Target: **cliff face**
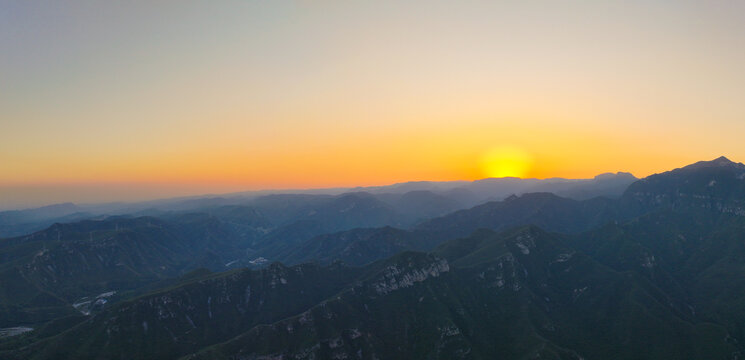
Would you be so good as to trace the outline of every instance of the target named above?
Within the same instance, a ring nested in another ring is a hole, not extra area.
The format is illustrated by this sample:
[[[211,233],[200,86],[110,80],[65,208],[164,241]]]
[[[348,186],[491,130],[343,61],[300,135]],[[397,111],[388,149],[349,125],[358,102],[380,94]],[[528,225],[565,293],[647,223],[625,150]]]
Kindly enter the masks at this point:
[[[57,357],[80,358],[119,358],[125,354],[127,358],[174,358],[207,345],[226,340],[263,323],[271,323],[304,311],[342,289],[359,274],[359,269],[305,265],[290,268],[279,264],[273,264],[265,269],[256,271],[242,270],[202,277],[177,287],[121,303],[89,318],[86,322],[66,333],[36,354],[42,358],[52,353]]]
[[[396,290],[410,287],[417,283],[425,281],[430,278],[435,278],[450,270],[447,260],[434,257],[424,264],[408,262],[403,264],[394,264],[386,267],[371,286],[378,295],[385,295]]]
[[[453,359],[527,358],[569,359],[618,357],[633,358],[639,355],[633,348],[652,339],[655,344],[665,338],[671,341],[652,350],[655,354],[668,353],[673,358],[700,358],[703,354],[694,350],[686,355],[685,345],[676,342],[683,338],[689,339],[693,348],[704,346],[705,341],[715,341],[718,356],[728,356],[734,348],[716,337],[727,332],[721,327],[707,329],[678,323],[677,310],[665,304],[666,298],[640,276],[615,272],[576,251],[556,237],[532,226],[499,234],[483,231],[469,238],[444,243],[433,255],[403,253],[386,262],[370,265],[374,270],[345,290],[296,316],[270,325],[258,326],[235,338],[186,357],[192,359],[339,359],[350,358],[373,359],[421,359],[430,358]],[[636,329],[634,324],[652,325],[653,329]],[[600,345],[603,339],[615,339],[606,347]],[[622,321],[629,314],[636,314],[631,322]]]

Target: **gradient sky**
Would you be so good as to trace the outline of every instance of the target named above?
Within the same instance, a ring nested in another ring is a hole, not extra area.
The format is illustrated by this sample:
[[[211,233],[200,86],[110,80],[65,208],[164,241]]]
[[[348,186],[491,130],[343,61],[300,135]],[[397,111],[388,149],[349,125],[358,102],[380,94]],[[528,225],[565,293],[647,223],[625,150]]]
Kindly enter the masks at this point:
[[[189,194],[272,188],[374,185],[413,180],[478,179],[493,174],[483,162],[497,151],[518,152],[528,165],[522,177],[590,177],[606,171],[629,171],[640,177],[722,155],[741,162],[745,155],[745,1],[361,1],[137,1],[54,1],[5,1],[0,4],[0,208],[32,206],[53,202],[131,200]]]

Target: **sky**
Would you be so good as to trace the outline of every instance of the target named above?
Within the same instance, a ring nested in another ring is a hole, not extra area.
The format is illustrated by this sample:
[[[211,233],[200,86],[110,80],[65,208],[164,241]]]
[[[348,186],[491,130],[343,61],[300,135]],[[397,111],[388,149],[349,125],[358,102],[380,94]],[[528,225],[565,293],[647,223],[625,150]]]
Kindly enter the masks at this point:
[[[640,177],[723,155],[745,162],[745,1],[466,1],[55,1],[5,1],[0,4],[0,208],[25,207],[65,201],[88,202],[158,198],[193,194],[268,189],[379,185],[412,180],[469,180],[495,176],[588,178],[603,172],[628,171]]]

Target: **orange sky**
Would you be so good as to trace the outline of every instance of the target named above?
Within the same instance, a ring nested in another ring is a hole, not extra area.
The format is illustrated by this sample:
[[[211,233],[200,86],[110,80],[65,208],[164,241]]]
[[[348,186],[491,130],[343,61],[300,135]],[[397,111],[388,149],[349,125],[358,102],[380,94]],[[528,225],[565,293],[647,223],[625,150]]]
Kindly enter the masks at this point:
[[[254,189],[378,185],[411,180],[476,179],[499,173],[485,159],[497,149],[512,149],[523,155],[521,176],[587,178],[603,172],[628,171],[639,177],[723,155],[738,161],[745,160],[741,137],[745,132],[745,5],[741,2],[546,2],[529,0],[507,4],[489,1],[335,2],[245,2],[210,4],[186,1],[176,5],[36,2],[4,5],[0,21],[0,93],[0,208],[63,201],[108,201]]]

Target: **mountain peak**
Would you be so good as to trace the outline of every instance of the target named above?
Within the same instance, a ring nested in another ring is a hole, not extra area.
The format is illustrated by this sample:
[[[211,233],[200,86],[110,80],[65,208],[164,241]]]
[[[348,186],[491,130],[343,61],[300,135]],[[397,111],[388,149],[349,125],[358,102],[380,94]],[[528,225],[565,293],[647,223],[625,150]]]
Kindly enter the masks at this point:
[[[745,164],[733,162],[723,155],[713,160],[707,161],[700,161],[690,165],[684,167],[683,169],[694,170],[700,169],[715,168],[732,168],[736,169],[745,170]]]
[[[718,158],[711,161],[712,163],[721,165],[736,164],[727,158],[728,157],[722,156],[718,157]]]
[[[604,180],[625,179],[636,179],[636,177],[632,174],[628,172],[617,172],[615,173],[610,172],[606,173],[600,174],[594,177],[594,180]]]

